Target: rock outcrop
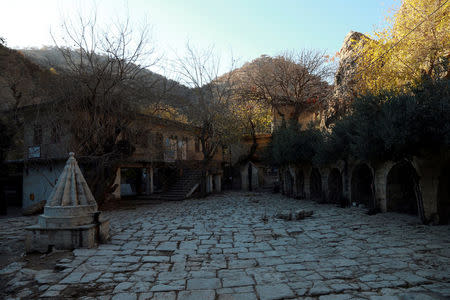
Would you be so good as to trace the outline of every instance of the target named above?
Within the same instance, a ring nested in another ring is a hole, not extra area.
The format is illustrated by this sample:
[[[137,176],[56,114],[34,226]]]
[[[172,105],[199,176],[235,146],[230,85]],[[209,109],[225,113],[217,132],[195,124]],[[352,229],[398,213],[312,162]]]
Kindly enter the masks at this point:
[[[347,102],[352,99],[355,95],[355,77],[357,69],[357,64],[358,52],[361,46],[357,46],[361,40],[368,39],[368,37],[363,34],[358,32],[350,31],[346,36],[344,40],[343,45],[339,53],[339,57],[340,59],[338,69],[335,75],[334,94],[335,98],[339,101]]]
[[[350,31],[345,38],[341,49],[339,52],[339,63],[338,68],[335,74],[335,79],[333,87],[333,97],[329,104],[326,114],[325,126],[327,127],[342,116],[348,113],[348,109],[350,104],[356,95],[356,78],[357,66],[358,52],[361,46],[360,41],[370,39],[363,34],[358,32]]]

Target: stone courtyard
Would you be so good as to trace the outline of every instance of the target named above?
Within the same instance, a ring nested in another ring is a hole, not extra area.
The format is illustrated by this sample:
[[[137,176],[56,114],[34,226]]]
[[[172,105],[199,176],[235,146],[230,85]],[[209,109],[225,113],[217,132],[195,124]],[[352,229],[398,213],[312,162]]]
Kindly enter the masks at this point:
[[[447,299],[450,295],[450,226],[421,226],[417,217],[393,213],[386,213],[370,216],[361,208],[341,208],[331,205],[292,199],[276,194],[230,192],[201,199],[140,205],[105,212],[111,221],[111,241],[94,249],[79,249],[72,251],[56,251],[46,255],[36,254],[24,256],[24,226],[36,223],[36,217],[12,217],[0,219],[0,251],[1,255],[0,286],[0,298],[11,299],[49,298],[54,299],[220,299]],[[313,216],[299,221],[286,221],[275,218],[276,214],[287,209],[314,210]]]

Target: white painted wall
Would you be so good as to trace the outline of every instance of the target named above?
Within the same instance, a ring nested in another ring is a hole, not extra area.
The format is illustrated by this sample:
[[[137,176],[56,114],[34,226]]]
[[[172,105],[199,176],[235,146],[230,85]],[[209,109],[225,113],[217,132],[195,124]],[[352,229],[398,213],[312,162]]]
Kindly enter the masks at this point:
[[[54,185],[56,184],[57,180],[62,172],[65,165],[65,161],[60,163],[53,163],[47,166],[45,165],[38,165],[33,167],[29,166],[24,166],[23,179],[23,209],[29,206],[37,203],[43,200],[47,200],[50,195]],[[34,200],[30,199],[34,196]]]

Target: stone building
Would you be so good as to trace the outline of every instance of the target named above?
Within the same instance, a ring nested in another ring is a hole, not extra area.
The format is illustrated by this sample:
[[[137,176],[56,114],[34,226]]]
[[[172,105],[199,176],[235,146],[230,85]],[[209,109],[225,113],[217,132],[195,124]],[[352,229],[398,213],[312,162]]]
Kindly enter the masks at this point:
[[[190,195],[194,192],[193,188],[197,189],[202,175],[198,168],[203,157],[201,150],[201,145],[196,137],[197,128],[183,123],[141,114],[136,116],[133,124],[145,129],[140,131],[133,142],[136,148],[131,157],[120,163],[120,167],[117,171],[115,183],[118,187],[112,194],[113,198],[119,199],[125,196],[144,196],[161,197],[170,200],[183,198]],[[23,155],[23,186],[22,207],[25,209],[47,199],[62,170],[73,141],[68,129],[55,128],[62,125],[54,120],[49,110],[44,103],[37,108],[35,105],[23,108],[24,124]],[[207,176],[207,192],[220,191],[221,187],[223,153],[217,153],[210,165]],[[183,188],[171,194],[171,189],[183,180]],[[79,165],[83,170],[83,161]]]

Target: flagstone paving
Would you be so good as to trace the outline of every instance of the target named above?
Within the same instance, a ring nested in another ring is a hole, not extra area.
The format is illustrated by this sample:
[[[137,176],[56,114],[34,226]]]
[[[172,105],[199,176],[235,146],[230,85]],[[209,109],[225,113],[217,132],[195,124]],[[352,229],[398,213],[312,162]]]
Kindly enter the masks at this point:
[[[231,192],[207,198],[140,206],[135,209],[122,209],[106,212],[111,220],[111,241],[94,249],[77,249],[45,266],[37,268],[18,255],[16,261],[3,266],[0,271],[1,297],[12,299],[52,298],[101,299],[220,299],[447,299],[450,295],[450,226],[424,226],[413,216],[390,213],[369,216],[360,208],[340,208],[330,205],[318,204],[311,201],[290,199],[277,194],[264,194]],[[17,248],[23,241],[23,227],[36,221],[35,217],[0,218],[0,250],[3,256]],[[274,218],[276,213],[287,209],[305,209],[315,211],[313,216],[300,221],[285,221]],[[52,262],[52,255],[46,258]]]

